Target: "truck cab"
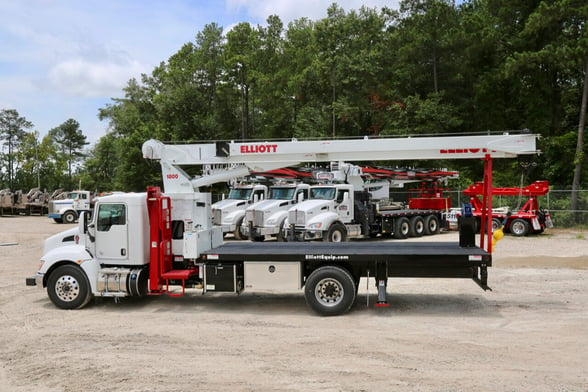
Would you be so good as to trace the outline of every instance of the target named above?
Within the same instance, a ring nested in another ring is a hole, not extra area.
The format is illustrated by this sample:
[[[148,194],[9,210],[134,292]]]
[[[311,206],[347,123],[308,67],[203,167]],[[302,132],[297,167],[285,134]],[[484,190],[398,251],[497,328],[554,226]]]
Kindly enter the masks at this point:
[[[288,213],[288,209],[294,205],[308,199],[310,186],[307,184],[283,183],[271,186],[269,190],[269,195],[267,199],[254,204],[248,207],[245,211],[245,219],[243,225],[243,233],[254,241],[263,241],[266,236],[276,236],[278,241],[284,241],[283,229]]]
[[[331,185],[317,185],[309,188],[309,199],[292,207],[288,211],[288,217],[285,223],[285,235],[288,239],[309,240],[321,239],[325,241],[340,242],[346,240],[349,234],[357,235],[359,228],[352,224],[354,217],[354,186],[349,184],[335,184]]]
[[[235,239],[241,240],[246,238],[242,231],[242,226],[245,216],[245,209],[251,205],[265,199],[267,195],[268,190],[267,186],[259,184],[239,184],[232,187],[227,198],[217,202],[212,205],[212,217],[214,225],[221,227],[223,233],[233,233]]]

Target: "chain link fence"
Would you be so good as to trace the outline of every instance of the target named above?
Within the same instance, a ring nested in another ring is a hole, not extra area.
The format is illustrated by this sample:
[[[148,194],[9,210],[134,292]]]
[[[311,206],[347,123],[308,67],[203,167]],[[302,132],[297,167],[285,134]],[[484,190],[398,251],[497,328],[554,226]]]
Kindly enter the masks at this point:
[[[540,208],[548,210],[555,227],[560,228],[588,228],[588,190],[578,190],[578,204],[577,209],[573,210],[571,208],[572,190],[568,189],[551,189],[547,195],[537,197]],[[511,211],[517,211],[525,204],[528,199],[526,196],[507,196],[497,195],[493,197],[493,208],[505,207],[509,207]],[[469,201],[469,197],[464,195],[461,191],[444,191],[444,197],[451,196],[451,208],[461,208],[463,204]],[[414,196],[416,192],[400,191],[390,191],[390,198],[394,201],[407,203],[410,196]]]

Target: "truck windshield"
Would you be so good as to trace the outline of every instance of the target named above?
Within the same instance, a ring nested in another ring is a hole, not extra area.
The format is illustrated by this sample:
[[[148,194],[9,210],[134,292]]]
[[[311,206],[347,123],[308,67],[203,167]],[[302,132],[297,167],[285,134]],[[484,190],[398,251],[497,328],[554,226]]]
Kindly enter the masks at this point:
[[[228,199],[239,200],[249,200],[252,192],[252,189],[231,189],[228,196]]]
[[[274,187],[270,188],[270,194],[269,199],[271,199],[292,200],[294,198],[295,188]]]
[[[310,191],[310,199],[316,199],[331,200],[335,198],[336,191],[334,187],[321,187],[319,188],[311,188]]]
[[[75,199],[79,198],[79,193],[75,192],[70,192],[67,197],[69,199]]]

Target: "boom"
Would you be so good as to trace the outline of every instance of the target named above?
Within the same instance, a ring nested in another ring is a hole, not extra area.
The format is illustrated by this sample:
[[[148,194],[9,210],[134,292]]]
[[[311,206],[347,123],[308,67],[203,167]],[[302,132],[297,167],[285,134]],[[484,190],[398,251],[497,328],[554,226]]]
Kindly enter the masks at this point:
[[[494,158],[513,158],[519,155],[536,154],[536,134],[525,133],[511,134],[506,133],[497,135],[455,136],[391,138],[370,138],[338,140],[305,140],[250,142],[222,142],[198,144],[167,145],[155,140],[150,140],[144,143],[142,149],[144,158],[161,161],[165,192],[192,192],[200,187],[246,175],[252,172],[262,172],[306,162],[385,160],[471,159]],[[204,165],[208,167],[200,178],[192,178],[180,167],[184,165]]]

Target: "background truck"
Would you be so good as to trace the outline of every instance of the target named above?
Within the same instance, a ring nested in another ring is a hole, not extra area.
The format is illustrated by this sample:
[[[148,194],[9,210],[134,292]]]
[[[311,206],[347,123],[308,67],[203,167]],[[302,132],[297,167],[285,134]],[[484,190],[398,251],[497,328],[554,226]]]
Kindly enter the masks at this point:
[[[221,228],[223,233],[232,233],[235,239],[241,240],[248,238],[242,231],[246,208],[253,204],[265,199],[267,196],[268,189],[266,185],[258,184],[237,184],[231,187],[228,197],[222,200],[217,202],[212,205],[212,214],[213,224]]]
[[[251,241],[263,241],[266,236],[275,236],[278,241],[284,241],[283,229],[288,213],[288,209],[294,205],[307,199],[310,185],[301,183],[291,183],[283,182],[278,184],[270,186],[268,198],[250,206],[245,210],[245,217],[242,231]]]
[[[520,154],[535,154],[537,134],[510,134],[480,136],[391,138],[317,141],[234,142],[188,145],[168,145],[152,140],[145,142],[142,149],[144,158],[160,161],[165,189],[165,194],[158,187],[148,188],[146,193],[116,194],[98,198],[93,215],[84,212],[78,226],[46,239],[40,267],[34,276],[26,279],[26,285],[46,287],[48,296],[57,307],[65,309],[80,309],[94,297],[119,298],[132,296],[161,295],[180,296],[191,286],[206,292],[239,293],[244,290],[283,290],[302,289],[309,307],[320,315],[337,315],[347,312],[355,302],[358,284],[362,277],[373,280],[377,288],[377,306],[387,306],[386,292],[388,277],[421,277],[468,278],[488,290],[488,269],[492,264],[490,237],[484,237],[484,227],[490,227],[490,215],[483,216],[479,247],[469,235],[458,243],[410,242],[316,243],[263,243],[234,241],[223,244],[221,228],[212,225],[211,196],[198,190],[198,186],[207,186],[222,179],[242,177],[253,171],[266,171],[307,161],[326,162],[335,160],[430,159],[448,158],[446,154],[458,159],[482,159],[484,163],[485,198],[490,204],[481,206],[486,212],[491,210],[491,163],[493,158],[513,158]],[[194,178],[187,175],[180,165],[226,165],[225,169]]]
[[[538,234],[543,233],[546,228],[552,228],[553,224],[548,210],[539,207],[538,196],[545,196],[549,191],[549,185],[547,181],[537,181],[526,187],[493,187],[492,194],[499,196],[510,196],[518,198],[518,206],[513,208],[508,207],[494,208],[492,211],[492,229],[494,230],[500,227],[504,224],[504,231],[512,234],[516,236],[524,236],[530,234]],[[479,197],[483,194],[483,183],[478,182],[470,186],[462,192],[469,197],[469,202],[472,208],[472,213],[477,219],[477,228],[481,227],[480,220],[482,208],[482,202]],[[447,222],[455,228],[461,215],[461,209],[451,209]],[[523,197],[527,200],[522,203]]]
[[[92,199],[91,192],[83,190],[75,190],[77,191],[68,192],[65,196],[65,198],[50,200],[48,206],[48,217],[52,219],[57,223],[73,223],[77,221],[81,212],[86,211],[90,212],[93,204]]]
[[[391,203],[389,199],[389,185],[399,187],[404,184],[424,180],[422,176],[416,176],[416,172],[400,174],[389,170],[360,167],[339,162],[337,170],[332,170],[333,177],[330,184],[311,186],[309,199],[290,208],[284,230],[284,236],[289,240],[321,240],[331,242],[340,242],[355,238],[373,238],[379,235],[389,235],[397,239],[437,234],[441,228],[442,215],[451,205],[450,197],[443,197],[443,190],[435,183],[431,188],[423,183],[417,196],[409,198],[408,206],[401,203]],[[456,178],[458,173],[443,171],[435,175],[430,175],[429,180]],[[344,182],[348,184],[333,183],[336,181]],[[377,177],[372,177],[375,172]],[[364,180],[369,176],[370,180]]]

